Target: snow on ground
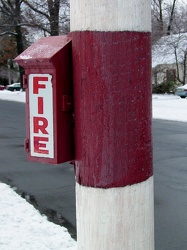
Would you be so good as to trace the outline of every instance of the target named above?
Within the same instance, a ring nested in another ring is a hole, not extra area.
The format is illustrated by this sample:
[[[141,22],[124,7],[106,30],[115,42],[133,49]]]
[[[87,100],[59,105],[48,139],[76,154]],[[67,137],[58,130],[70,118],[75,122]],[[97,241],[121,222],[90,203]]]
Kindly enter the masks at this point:
[[[157,119],[161,119],[177,121],[187,122],[187,98],[185,99],[181,99],[180,97],[173,95],[156,95],[156,94],[152,96],[152,108],[153,118]]]
[[[46,217],[41,215],[35,208],[17,194],[8,186],[6,184],[0,183],[0,250],[10,250],[14,249],[19,250],[36,250],[34,249],[47,250],[51,249],[54,250],[76,250],[76,243],[70,236],[65,228],[54,224],[48,221]],[[152,95],[153,107],[153,118],[187,122],[187,99],[182,99],[179,97],[172,95]],[[0,91],[0,99],[12,101],[25,102],[25,92],[12,92],[5,90]]]
[[[0,91],[0,99],[3,100],[15,101],[20,102],[25,102],[25,92],[19,91],[14,91],[14,92],[6,90],[2,90],[4,91]]]
[[[16,193],[8,185],[1,183],[0,186],[0,250],[37,250],[35,249],[43,250],[62,250],[66,249],[71,250],[76,250],[76,242],[71,238],[69,234],[65,228],[54,224],[48,221],[46,217],[41,215],[37,210],[24,199],[22,198]]]

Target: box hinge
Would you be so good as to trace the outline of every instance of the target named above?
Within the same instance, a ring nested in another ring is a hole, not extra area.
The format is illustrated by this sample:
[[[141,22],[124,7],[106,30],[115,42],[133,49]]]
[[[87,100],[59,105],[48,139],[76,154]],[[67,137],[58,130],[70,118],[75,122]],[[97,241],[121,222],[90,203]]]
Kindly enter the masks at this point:
[[[29,139],[25,139],[24,144],[25,151],[28,153],[30,149],[29,144],[30,146],[29,141]]]
[[[27,75],[23,75],[23,87],[24,89],[28,88],[28,79]]]
[[[62,111],[73,111],[73,96],[71,95],[63,95],[62,98]]]

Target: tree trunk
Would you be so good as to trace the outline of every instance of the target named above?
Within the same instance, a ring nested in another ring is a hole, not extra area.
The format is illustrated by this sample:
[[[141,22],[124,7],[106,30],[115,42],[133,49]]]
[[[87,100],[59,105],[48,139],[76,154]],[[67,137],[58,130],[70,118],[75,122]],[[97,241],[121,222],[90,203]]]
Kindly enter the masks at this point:
[[[159,0],[159,19],[160,29],[163,33],[164,28],[163,15],[162,2],[163,1]]]
[[[60,2],[59,0],[55,0],[54,2],[51,0],[46,1],[48,2],[49,16],[50,26],[51,36],[58,36],[59,34],[59,14]]]
[[[22,33],[21,27],[18,24],[15,28],[16,34],[18,34],[14,37],[16,37],[17,49],[17,53],[18,55],[22,53],[24,50],[23,38]],[[20,65],[19,67],[19,74],[20,78],[21,88],[23,88],[23,80],[24,70]]]
[[[183,85],[187,84],[186,83],[186,77],[187,71],[186,73],[187,69],[187,51],[185,51],[184,57],[184,61],[183,64],[184,62],[183,69],[184,70],[183,77]]]
[[[173,0],[173,3],[170,17],[168,26],[167,31],[167,35],[170,35],[172,30],[172,26],[173,22],[174,12],[176,0]]]

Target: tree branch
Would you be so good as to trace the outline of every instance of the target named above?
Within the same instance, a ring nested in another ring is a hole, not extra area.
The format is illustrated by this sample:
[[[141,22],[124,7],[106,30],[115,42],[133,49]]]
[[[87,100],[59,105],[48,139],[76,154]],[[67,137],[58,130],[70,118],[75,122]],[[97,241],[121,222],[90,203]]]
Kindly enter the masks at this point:
[[[29,8],[38,13],[44,16],[49,20],[49,15],[48,15],[42,11],[41,11],[33,6],[33,5],[28,2],[30,1],[24,0],[23,1]]]
[[[12,35],[17,36],[17,33],[9,31],[4,32],[0,33],[0,36],[8,35]]]

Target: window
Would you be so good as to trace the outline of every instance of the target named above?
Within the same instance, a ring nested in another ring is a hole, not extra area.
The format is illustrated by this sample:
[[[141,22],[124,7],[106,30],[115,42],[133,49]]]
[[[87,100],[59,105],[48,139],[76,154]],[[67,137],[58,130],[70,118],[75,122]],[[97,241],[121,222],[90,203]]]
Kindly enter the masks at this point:
[[[167,69],[166,72],[166,80],[169,81],[176,81],[176,69]]]
[[[154,84],[158,85],[156,84],[158,84],[158,79],[157,72],[154,72]]]

